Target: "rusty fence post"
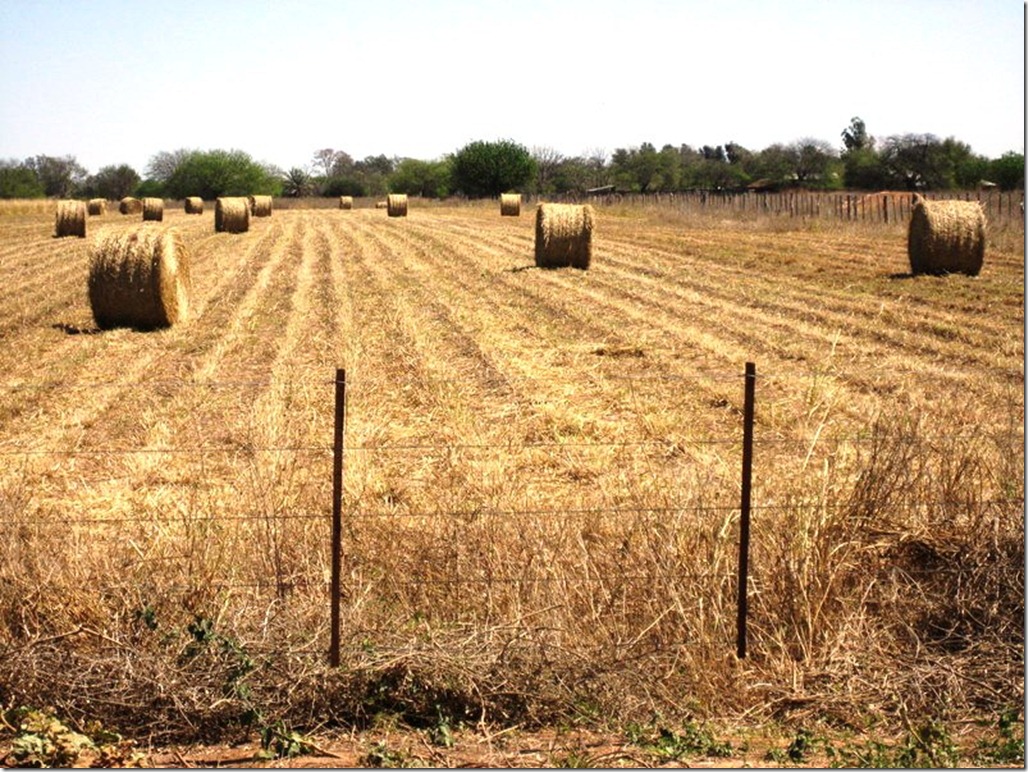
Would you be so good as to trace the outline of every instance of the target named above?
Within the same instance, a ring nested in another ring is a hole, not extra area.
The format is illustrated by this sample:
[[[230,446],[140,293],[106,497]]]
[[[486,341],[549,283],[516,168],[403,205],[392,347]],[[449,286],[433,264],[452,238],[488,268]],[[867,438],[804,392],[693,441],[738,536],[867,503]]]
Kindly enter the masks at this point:
[[[744,417],[741,507],[739,550],[738,584],[737,643],[737,657],[741,659],[747,656],[747,622],[748,604],[747,591],[749,563],[751,488],[753,449],[753,430],[756,372],[755,363],[747,362],[745,366]]]
[[[338,667],[340,662],[340,618],[341,584],[342,522],[343,460],[346,382],[344,369],[337,369],[335,381],[335,405],[333,451],[333,482],[331,560],[331,612],[331,637],[329,651],[329,663],[331,667]]]

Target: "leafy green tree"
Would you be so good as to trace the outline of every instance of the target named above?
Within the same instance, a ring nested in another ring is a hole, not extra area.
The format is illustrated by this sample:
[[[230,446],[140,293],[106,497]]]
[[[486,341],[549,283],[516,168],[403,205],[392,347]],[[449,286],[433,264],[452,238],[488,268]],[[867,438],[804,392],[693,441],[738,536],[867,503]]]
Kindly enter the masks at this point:
[[[280,176],[273,171],[253,161],[248,154],[239,150],[214,150],[205,152],[195,151],[186,156],[178,165],[165,183],[164,188],[165,195],[174,198],[184,198],[188,196],[199,196],[208,201],[223,196],[235,196],[255,194],[276,195],[281,194],[282,184]]]
[[[56,157],[44,155],[38,155],[32,158],[26,159],[25,166],[33,170],[44,189],[46,195],[50,197],[67,198],[84,182],[87,175],[86,169],[79,164],[74,156],[69,155],[61,157]]]
[[[497,196],[504,192],[519,190],[529,184],[536,175],[536,163],[525,147],[510,140],[501,140],[496,142],[477,141],[466,145],[453,156],[451,164],[452,181],[455,188],[470,197],[486,197]]]
[[[86,196],[104,198],[110,200],[117,200],[134,193],[141,182],[139,174],[130,166],[124,164],[116,166],[112,165],[103,167],[94,175],[87,178],[82,191]]]
[[[43,186],[33,169],[23,163],[13,160],[0,161],[0,199],[27,198],[43,198],[46,194]]]
[[[357,197],[361,197],[369,195],[368,189],[364,183],[354,175],[347,177],[332,177],[322,180],[320,185],[321,195],[328,197],[344,196],[345,195]],[[376,194],[381,194],[385,189],[376,191]]]
[[[390,191],[429,198],[443,198],[448,195],[450,173],[448,161],[424,161],[413,159],[404,159],[398,163],[390,178],[388,183]]]
[[[957,186],[957,166],[970,155],[970,147],[951,138],[943,142],[931,134],[905,134],[890,136],[884,140],[881,155],[882,162],[890,181],[890,186],[912,190],[940,190],[951,189]]]
[[[865,122],[858,117],[853,117],[848,127],[841,134],[846,152],[855,151],[874,148],[874,138],[867,134]]]
[[[1024,154],[1010,151],[1000,157],[989,162],[988,178],[997,184],[1004,190],[1024,189],[1025,180],[1025,161]]]

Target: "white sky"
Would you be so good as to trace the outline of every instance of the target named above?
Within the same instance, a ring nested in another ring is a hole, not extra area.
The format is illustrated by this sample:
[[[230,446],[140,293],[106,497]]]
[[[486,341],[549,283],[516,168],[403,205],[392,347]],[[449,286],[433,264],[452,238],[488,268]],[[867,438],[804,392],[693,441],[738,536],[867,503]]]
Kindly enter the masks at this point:
[[[1025,152],[1025,6],[1012,0],[614,0],[421,0],[275,0],[0,0],[0,159],[71,154],[92,173],[104,165],[127,163],[142,174],[154,153],[182,148],[244,150],[259,162],[304,167],[321,147],[346,151],[356,159],[380,154],[429,160],[457,150],[470,141],[506,139],[571,155],[640,145],[715,145],[733,141],[754,150],[811,136],[841,146],[840,134],[857,115],[875,137],[914,132],[956,137],[990,159],[1010,150]]]

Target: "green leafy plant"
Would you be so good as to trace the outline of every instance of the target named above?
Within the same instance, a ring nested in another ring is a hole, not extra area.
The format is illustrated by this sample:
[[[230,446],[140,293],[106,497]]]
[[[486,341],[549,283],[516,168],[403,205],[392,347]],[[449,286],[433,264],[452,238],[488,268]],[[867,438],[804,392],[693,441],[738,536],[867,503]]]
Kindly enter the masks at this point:
[[[281,721],[277,721],[272,724],[264,727],[261,732],[261,750],[257,755],[262,759],[277,758],[291,758],[315,753],[316,749],[309,739],[296,731],[291,729]]]
[[[733,751],[730,743],[719,740],[707,729],[688,721],[679,733],[664,727],[659,727],[655,736],[647,736],[637,727],[628,733],[631,742],[667,760],[678,760],[687,756],[728,757]]]
[[[996,723],[999,739],[986,739],[980,740],[976,748],[975,759],[977,763],[985,765],[1002,764],[1024,764],[1024,722],[1020,719],[1019,709],[1011,708],[1001,714]],[[1016,732],[1016,728],[1020,728],[1020,732]]]
[[[54,715],[52,710],[21,707],[5,711],[2,721],[16,732],[9,753],[0,763],[29,768],[99,766],[131,766],[140,764],[140,756],[132,750],[131,744],[116,733],[104,729],[97,723],[91,723],[81,732],[75,731]]]

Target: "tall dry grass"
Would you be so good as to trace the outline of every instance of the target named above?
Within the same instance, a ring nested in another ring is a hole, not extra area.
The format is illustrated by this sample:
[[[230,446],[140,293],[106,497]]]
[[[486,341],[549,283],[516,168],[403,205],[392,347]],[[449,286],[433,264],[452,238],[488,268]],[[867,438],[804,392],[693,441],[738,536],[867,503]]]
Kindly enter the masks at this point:
[[[836,350],[800,361],[788,341],[815,333],[811,304],[790,318],[787,331],[759,329],[757,413],[749,658],[734,659],[742,376],[729,358],[700,360],[694,350],[721,329],[730,341],[746,332],[731,319],[757,307],[761,279],[831,274],[856,262],[833,256],[867,247],[860,232],[804,231],[794,254],[764,256],[747,240],[720,242],[703,230],[639,228],[649,214],[615,215],[597,243],[601,270],[570,277],[531,269],[531,231],[483,207],[393,233],[367,219],[285,211],[265,233],[246,233],[229,245],[183,218],[188,246],[207,249],[196,263],[197,323],[138,339],[126,333],[36,338],[40,324],[18,326],[46,360],[43,371],[7,363],[22,379],[0,393],[6,471],[0,478],[0,678],[8,704],[51,704],[63,714],[157,742],[232,738],[281,721],[298,728],[369,724],[386,714],[420,727],[460,722],[498,728],[575,721],[600,725],[676,716],[832,722],[853,727],[880,715],[898,724],[914,715],[969,720],[1023,701],[1023,394],[1000,350],[966,368],[962,337],[976,333],[979,288],[1003,285],[938,282],[899,285],[900,301],[858,286],[853,307],[834,311],[824,329],[856,338],[866,303],[874,307],[867,360],[844,361]],[[349,373],[344,523],[341,669],[326,668],[332,367],[342,359]],[[720,316],[679,313],[699,272],[680,262],[691,254],[738,273],[739,301]],[[947,307],[947,293],[960,293],[949,330],[904,332],[891,318],[916,296],[921,317]],[[995,303],[1004,345],[1016,348],[1016,292]],[[926,362],[946,360],[964,394],[989,394],[991,401],[960,401]],[[452,272],[455,255],[497,254],[475,272]],[[630,294],[651,279],[667,286],[668,298],[647,284],[648,298]],[[1016,260],[995,265],[1015,279]],[[660,329],[664,314],[683,326]]]

